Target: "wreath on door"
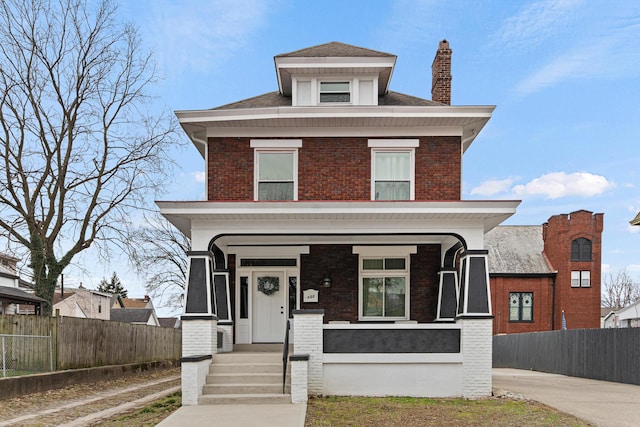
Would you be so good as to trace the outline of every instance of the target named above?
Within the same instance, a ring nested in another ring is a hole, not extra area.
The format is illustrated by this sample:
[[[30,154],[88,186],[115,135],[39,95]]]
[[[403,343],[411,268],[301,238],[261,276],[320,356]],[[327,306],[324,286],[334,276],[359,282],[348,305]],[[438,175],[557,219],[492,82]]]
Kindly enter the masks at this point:
[[[267,276],[263,277],[258,277],[258,290],[266,295],[271,295],[279,290],[279,277],[270,277]]]

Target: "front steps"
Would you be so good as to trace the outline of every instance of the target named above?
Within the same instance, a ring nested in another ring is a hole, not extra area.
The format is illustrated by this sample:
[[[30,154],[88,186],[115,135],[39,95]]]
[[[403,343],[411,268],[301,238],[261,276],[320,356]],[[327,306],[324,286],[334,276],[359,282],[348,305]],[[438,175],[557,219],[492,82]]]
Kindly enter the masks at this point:
[[[203,389],[203,394],[198,401],[198,405],[233,404],[258,404],[291,403],[290,386],[290,370],[288,366],[285,390],[287,394],[283,394],[282,373],[282,344],[278,345],[236,345],[232,353],[222,353],[214,355]]]

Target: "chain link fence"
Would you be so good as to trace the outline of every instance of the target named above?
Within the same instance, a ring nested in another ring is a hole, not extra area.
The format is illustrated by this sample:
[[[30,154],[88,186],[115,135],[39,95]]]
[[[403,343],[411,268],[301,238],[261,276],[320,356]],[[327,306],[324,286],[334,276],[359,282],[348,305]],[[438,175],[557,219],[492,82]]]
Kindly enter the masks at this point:
[[[0,334],[0,344],[2,377],[6,377],[24,375],[43,372],[54,372],[52,335],[50,331],[49,335],[22,335]]]

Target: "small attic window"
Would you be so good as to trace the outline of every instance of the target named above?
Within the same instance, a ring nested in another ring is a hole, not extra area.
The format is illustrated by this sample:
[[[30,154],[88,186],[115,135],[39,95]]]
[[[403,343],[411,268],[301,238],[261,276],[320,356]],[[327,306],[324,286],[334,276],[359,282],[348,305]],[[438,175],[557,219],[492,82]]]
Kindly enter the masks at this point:
[[[351,101],[350,82],[320,82],[320,103],[350,103]]]

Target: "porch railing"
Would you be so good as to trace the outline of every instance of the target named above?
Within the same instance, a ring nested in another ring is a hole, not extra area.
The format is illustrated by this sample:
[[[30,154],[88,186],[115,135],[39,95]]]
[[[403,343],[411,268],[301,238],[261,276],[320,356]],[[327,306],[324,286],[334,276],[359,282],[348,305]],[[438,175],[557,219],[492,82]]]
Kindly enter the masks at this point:
[[[287,365],[289,353],[289,340],[290,322],[291,321],[287,320],[285,334],[284,338],[283,355],[283,394],[286,394],[286,379]]]

